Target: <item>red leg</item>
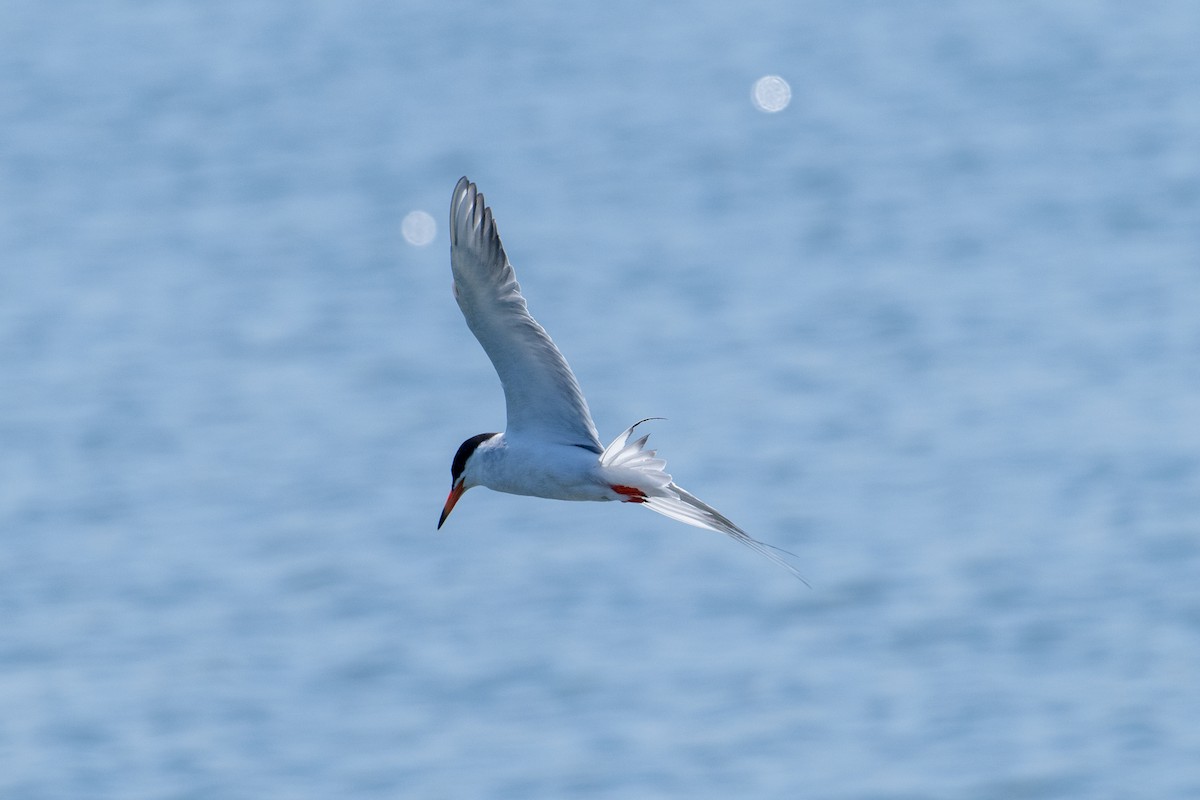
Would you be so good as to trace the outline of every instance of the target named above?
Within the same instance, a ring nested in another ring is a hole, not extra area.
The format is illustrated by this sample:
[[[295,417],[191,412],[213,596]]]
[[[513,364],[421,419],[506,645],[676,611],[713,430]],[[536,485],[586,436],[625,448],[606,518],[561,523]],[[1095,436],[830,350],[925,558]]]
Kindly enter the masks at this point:
[[[646,495],[640,490],[634,487],[618,485],[612,485],[610,489],[628,498],[622,502],[644,503],[646,499]]]

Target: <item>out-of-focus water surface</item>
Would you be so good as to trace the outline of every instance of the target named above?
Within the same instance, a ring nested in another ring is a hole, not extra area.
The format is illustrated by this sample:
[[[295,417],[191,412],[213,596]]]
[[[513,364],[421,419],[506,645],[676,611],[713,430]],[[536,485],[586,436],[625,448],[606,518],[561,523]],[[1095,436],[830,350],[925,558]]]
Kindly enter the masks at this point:
[[[0,23],[0,798],[917,798],[1200,797],[1200,5],[1191,2],[602,4],[477,3],[5,2]],[[604,438],[646,415],[677,479],[761,538],[796,552],[811,591],[744,547],[629,506],[554,503],[476,490],[436,534],[453,449],[467,436],[504,425],[496,377],[451,300],[445,220],[451,187],[465,172],[487,193],[534,311],[573,362]],[[791,83],[791,105],[775,115],[755,109],[750,87],[768,73]],[[429,247],[408,244],[400,222],[414,210],[430,213],[439,227]]]

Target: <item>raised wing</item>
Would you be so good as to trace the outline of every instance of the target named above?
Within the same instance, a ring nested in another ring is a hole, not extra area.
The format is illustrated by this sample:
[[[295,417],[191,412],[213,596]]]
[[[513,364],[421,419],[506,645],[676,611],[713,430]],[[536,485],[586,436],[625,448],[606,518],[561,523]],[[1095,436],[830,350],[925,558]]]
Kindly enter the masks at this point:
[[[507,408],[507,433],[534,436],[555,443],[581,446],[598,453],[602,451],[590,413],[575,376],[547,333],[530,315],[496,229],[492,214],[475,185],[463,176],[454,189],[450,213],[451,262],[455,296],[468,325],[493,364],[503,386]]]

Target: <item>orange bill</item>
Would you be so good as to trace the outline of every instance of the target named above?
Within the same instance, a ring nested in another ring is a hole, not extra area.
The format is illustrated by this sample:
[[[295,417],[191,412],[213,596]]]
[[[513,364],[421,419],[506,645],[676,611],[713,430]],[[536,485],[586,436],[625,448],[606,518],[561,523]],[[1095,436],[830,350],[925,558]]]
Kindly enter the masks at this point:
[[[466,491],[464,485],[461,481],[454,484],[449,494],[438,522],[438,529],[440,529],[458,501]]]

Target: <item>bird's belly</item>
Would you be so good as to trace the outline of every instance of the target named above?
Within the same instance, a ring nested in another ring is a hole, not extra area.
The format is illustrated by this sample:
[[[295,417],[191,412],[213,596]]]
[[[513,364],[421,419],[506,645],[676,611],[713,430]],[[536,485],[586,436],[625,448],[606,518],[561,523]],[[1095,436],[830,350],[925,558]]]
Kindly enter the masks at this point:
[[[611,489],[597,476],[598,461],[596,455],[581,448],[570,447],[548,453],[544,451],[526,454],[515,448],[508,450],[503,467],[486,476],[485,486],[496,491],[551,499],[575,501],[598,501],[612,499]]]
[[[489,481],[487,486],[494,490],[508,493],[560,500],[581,501],[591,501],[610,500],[611,492],[607,486],[588,480],[574,480],[569,476],[544,471]]]

